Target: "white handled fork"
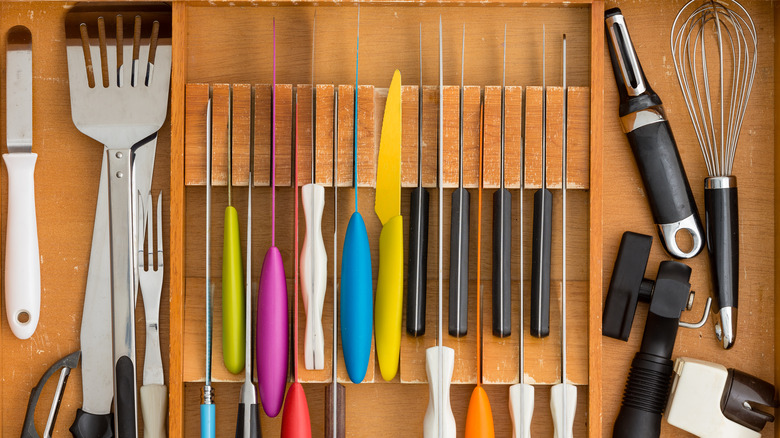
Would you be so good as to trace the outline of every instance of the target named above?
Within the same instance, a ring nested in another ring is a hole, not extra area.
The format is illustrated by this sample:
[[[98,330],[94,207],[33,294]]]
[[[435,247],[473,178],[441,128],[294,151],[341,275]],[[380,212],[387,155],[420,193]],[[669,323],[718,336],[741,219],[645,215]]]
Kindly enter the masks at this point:
[[[146,332],[145,357],[143,371],[143,384],[140,390],[141,409],[144,421],[144,437],[161,438],[166,437],[165,426],[165,418],[167,410],[167,388],[164,383],[164,378],[159,336],[159,313],[163,282],[164,265],[162,227],[162,192],[160,192],[157,202],[156,217],[156,251],[154,247],[155,235],[153,223],[154,210],[150,192],[145,202],[139,197],[138,205],[147,207],[139,210],[138,219],[139,228],[138,273],[139,283],[144,305]],[[143,241],[147,240],[147,249],[144,253]],[[157,255],[157,264],[153,263],[155,251]],[[144,216],[147,222],[144,226]],[[145,208],[149,209],[144,215]]]

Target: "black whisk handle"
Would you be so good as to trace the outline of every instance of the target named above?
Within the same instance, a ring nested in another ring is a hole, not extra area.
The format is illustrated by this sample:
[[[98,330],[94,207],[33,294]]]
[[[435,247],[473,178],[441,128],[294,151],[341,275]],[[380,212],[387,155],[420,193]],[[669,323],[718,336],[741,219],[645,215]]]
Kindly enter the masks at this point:
[[[705,203],[707,244],[710,260],[713,288],[713,298],[719,314],[719,324],[721,336],[724,345],[727,349],[733,344],[736,331],[736,310],[738,302],[739,260],[739,241],[738,196],[735,176],[705,178]]]

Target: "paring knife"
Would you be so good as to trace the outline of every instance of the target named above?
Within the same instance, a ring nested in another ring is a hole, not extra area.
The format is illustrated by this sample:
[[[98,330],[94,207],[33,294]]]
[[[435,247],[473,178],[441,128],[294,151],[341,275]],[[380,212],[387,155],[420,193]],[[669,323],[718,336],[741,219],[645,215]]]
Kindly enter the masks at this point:
[[[80,341],[82,352],[81,364],[83,397],[82,408],[77,411],[75,420],[70,430],[75,438],[108,438],[113,436],[113,417],[111,413],[113,394],[113,368],[111,336],[105,335],[111,331],[110,260],[108,210],[108,184],[105,154],[103,154],[93,233],[81,326]],[[136,145],[134,163],[135,181],[138,190],[149,189],[152,177],[157,138],[155,134]]]
[[[15,26],[8,31],[7,42],[6,98],[7,102],[7,143],[8,153],[3,155],[8,174],[8,210],[5,263],[5,301],[7,318],[13,334],[20,339],[29,339],[37,328],[40,312],[41,289],[39,252],[35,206],[34,169],[38,154],[32,153],[33,132],[32,101],[32,35],[27,27]]]
[[[395,70],[388,93],[381,132],[376,184],[375,211],[383,225],[379,242],[379,265],[376,298],[376,342],[377,354],[381,375],[387,381],[393,380],[398,370],[401,332],[403,295],[403,218],[401,214],[401,137],[402,133],[401,116],[401,71]]]

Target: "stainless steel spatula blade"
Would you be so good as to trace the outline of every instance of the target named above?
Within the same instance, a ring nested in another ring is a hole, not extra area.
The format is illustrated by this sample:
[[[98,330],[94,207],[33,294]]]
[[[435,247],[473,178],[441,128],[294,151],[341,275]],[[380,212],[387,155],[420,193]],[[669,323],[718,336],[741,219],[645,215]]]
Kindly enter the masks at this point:
[[[165,5],[147,5],[134,3],[115,5],[88,4],[73,8],[66,16],[66,38],[72,116],[74,123],[80,131],[104,145],[107,164],[110,248],[114,394],[114,432],[117,437],[137,437],[137,418],[135,346],[135,328],[136,242],[134,230],[133,183],[133,145],[159,130],[166,120],[171,70],[171,9]]]

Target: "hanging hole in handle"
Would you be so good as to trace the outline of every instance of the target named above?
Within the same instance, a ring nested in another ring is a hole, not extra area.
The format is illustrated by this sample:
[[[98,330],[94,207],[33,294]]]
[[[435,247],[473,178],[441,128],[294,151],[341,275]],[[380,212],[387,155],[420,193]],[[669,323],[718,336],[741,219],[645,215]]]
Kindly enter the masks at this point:
[[[685,253],[690,253],[694,248],[694,243],[693,234],[691,230],[686,228],[679,228],[674,236],[678,249]]]
[[[20,324],[24,325],[28,324],[31,320],[31,316],[29,312],[27,311],[21,311],[17,313],[16,317],[16,321]]]

